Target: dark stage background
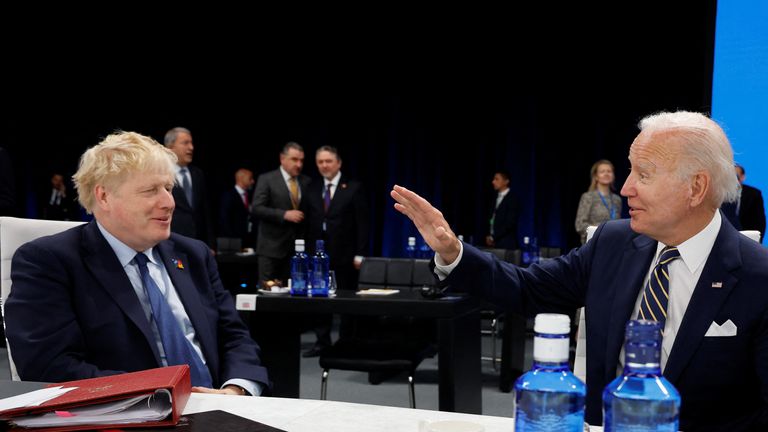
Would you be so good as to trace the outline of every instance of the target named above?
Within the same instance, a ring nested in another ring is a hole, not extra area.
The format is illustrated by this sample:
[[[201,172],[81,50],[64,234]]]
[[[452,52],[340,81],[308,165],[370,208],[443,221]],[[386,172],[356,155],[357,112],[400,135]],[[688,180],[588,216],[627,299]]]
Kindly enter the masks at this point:
[[[715,9],[715,1],[705,1],[691,9],[677,4],[626,12],[602,10],[602,19],[588,11],[555,19],[543,12],[544,24],[519,27],[527,19],[520,15],[504,24],[473,22],[477,33],[461,20],[409,40],[390,27],[370,40],[338,32],[324,39],[308,34],[261,40],[236,33],[212,43],[208,35],[161,42],[149,49],[121,40],[110,55],[94,57],[62,43],[45,54],[44,68],[28,67],[7,81],[2,142],[14,160],[20,215],[35,216],[38,200],[52,172],[74,173],[80,153],[115,129],[138,131],[160,140],[167,129],[180,125],[192,130],[195,143],[195,163],[205,171],[214,202],[233,182],[233,172],[241,166],[251,168],[256,175],[277,167],[279,150],[288,139],[301,143],[307,152],[305,173],[317,178],[313,151],[324,144],[338,147],[344,160],[342,171],[365,182],[371,210],[371,254],[399,256],[408,235],[416,234],[409,221],[394,211],[388,193],[395,182],[417,191],[441,209],[457,234],[481,241],[494,197],[490,183],[495,169],[502,167],[512,172],[511,187],[522,203],[519,236],[536,235],[541,245],[569,248],[579,244],[573,225],[579,197],[589,184],[589,169],[596,159],[607,158],[616,164],[618,190],[627,175],[627,150],[637,132],[636,122],[645,115],[660,110],[710,110]]]

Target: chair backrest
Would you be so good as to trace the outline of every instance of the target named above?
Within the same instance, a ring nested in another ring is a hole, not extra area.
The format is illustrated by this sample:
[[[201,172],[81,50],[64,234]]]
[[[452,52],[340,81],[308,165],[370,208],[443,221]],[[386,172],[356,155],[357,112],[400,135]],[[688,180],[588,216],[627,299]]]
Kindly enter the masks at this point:
[[[11,291],[11,264],[14,253],[21,245],[37,238],[58,233],[81,224],[85,222],[36,220],[8,217],[0,217],[0,309],[4,312],[5,301]],[[16,369],[11,357],[11,347],[6,343],[12,380],[18,381],[19,379]],[[6,324],[3,318],[3,327]]]
[[[358,279],[358,288],[364,288],[374,286],[378,286],[380,287],[386,285],[387,269],[388,258],[376,257],[365,257],[362,262]]]
[[[581,308],[577,313],[579,323],[576,338],[576,349],[574,365],[574,374],[582,380],[586,382],[586,338],[585,309]],[[742,234],[759,243],[760,241],[760,231],[747,230],[745,231],[741,231]],[[596,226],[589,226],[586,231],[587,235],[586,240],[588,242],[594,234],[597,228]]]
[[[406,258],[390,258],[387,267],[387,271],[386,282],[387,286],[398,287],[402,286],[409,287],[413,284],[413,274],[414,260]]]
[[[413,283],[414,287],[419,288],[425,286],[432,286],[436,284],[435,274],[430,270],[429,265],[431,260],[423,259],[414,259],[413,279]]]

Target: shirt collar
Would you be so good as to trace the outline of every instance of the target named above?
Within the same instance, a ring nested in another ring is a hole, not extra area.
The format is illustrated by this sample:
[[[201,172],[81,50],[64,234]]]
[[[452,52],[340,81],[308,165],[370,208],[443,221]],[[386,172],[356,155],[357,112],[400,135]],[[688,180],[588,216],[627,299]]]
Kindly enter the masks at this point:
[[[243,195],[242,194],[247,192],[246,190],[242,188],[239,185],[235,185],[235,188],[239,195]]]
[[[283,178],[286,182],[291,178],[290,174],[285,171],[281,165],[279,168]]]
[[[498,192],[498,197],[504,197],[508,193],[510,189],[508,188],[506,189]]]
[[[134,258],[137,252],[111,234],[97,221],[97,226],[100,231],[108,243],[115,253],[122,267],[126,267]],[[143,252],[153,264],[159,265],[158,261],[155,257],[154,248],[149,248]]]
[[[189,168],[187,167],[183,167],[177,164],[175,166],[175,173],[179,176],[182,168],[186,168],[187,172],[189,172]]]
[[[326,186],[326,188],[329,183],[332,184],[333,186],[337,186],[340,180],[341,175],[341,171],[340,171],[329,181],[328,179],[324,179],[324,182]]]
[[[688,268],[691,273],[695,273],[699,267],[704,264],[710,253],[721,227],[722,221],[719,211],[715,211],[713,218],[705,228],[695,235],[677,246],[679,252],[683,262]],[[663,249],[666,245],[660,242],[657,244],[656,260]]]

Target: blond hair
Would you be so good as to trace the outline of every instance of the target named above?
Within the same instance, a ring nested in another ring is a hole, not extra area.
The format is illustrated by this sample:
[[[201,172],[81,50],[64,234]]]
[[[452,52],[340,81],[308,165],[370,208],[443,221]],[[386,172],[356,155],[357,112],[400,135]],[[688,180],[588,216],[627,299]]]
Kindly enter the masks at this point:
[[[101,185],[108,189],[114,190],[129,174],[140,172],[157,172],[174,177],[177,157],[172,151],[164,147],[152,138],[133,132],[126,132],[120,131],[108,136],[97,145],[88,149],[81,157],[78,170],[72,178],[78,193],[78,200],[88,213],[92,213],[95,203],[95,186]]]

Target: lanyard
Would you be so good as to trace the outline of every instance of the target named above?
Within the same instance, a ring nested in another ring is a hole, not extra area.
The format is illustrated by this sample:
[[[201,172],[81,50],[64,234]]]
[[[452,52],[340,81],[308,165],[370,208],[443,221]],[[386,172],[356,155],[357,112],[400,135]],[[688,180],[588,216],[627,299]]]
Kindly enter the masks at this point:
[[[610,215],[610,219],[615,219],[616,217],[616,212],[613,203],[612,199],[608,200],[610,201],[610,206],[602,194],[598,190],[598,195],[599,195],[603,204],[609,211]]]

